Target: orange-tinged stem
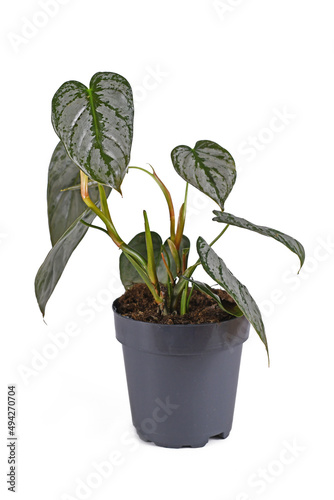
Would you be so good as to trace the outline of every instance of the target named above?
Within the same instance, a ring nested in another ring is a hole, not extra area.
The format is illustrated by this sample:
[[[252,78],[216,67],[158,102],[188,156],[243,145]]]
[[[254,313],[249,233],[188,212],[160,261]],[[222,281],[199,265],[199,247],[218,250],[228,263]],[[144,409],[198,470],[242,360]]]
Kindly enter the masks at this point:
[[[161,253],[162,259],[167,271],[169,277],[172,284],[174,284],[174,279],[171,271],[167,263],[164,255],[162,251]]]
[[[88,177],[84,172],[80,171],[81,181],[81,195],[82,199],[87,206],[103,221],[106,226],[109,235],[117,246],[121,247],[124,243],[118,234],[111,220],[108,215],[102,212],[95,204],[91,199],[89,195],[88,182],[89,181]],[[101,199],[102,207],[104,204]],[[104,189],[102,186],[103,191],[104,193]]]
[[[186,216],[187,202],[188,188],[188,184],[187,182],[186,187],[185,198],[180,210],[179,215],[176,234],[175,240],[174,242],[177,249],[178,250],[179,250],[183,235],[185,223]]]
[[[143,168],[134,166],[130,166],[129,168],[140,170],[146,173],[152,177],[157,183],[161,189],[164,195],[168,205],[170,221],[170,234],[171,232],[170,238],[173,242],[175,239],[175,215],[174,208],[172,200],[170,193],[163,182],[161,180],[157,175],[153,167],[150,165],[152,169],[153,173],[150,172]]]

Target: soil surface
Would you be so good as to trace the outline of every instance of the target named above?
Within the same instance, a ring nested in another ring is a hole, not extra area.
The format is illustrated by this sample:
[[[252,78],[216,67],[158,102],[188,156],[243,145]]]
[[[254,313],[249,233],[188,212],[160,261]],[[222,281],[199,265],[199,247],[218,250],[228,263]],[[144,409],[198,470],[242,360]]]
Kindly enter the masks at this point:
[[[173,314],[161,315],[159,308],[145,284],[135,284],[125,292],[116,302],[117,312],[124,316],[137,320],[146,322],[166,324],[189,324],[212,323],[225,321],[233,317],[222,310],[212,298],[199,291],[194,290],[189,305],[189,312],[184,315]],[[226,292],[222,290],[213,289],[221,298],[234,304],[233,300]]]

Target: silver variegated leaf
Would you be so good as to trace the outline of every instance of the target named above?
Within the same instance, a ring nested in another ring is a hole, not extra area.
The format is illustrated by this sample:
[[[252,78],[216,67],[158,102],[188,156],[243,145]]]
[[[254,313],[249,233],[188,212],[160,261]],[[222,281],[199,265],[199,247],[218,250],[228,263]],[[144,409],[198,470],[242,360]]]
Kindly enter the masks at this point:
[[[205,140],[197,142],[193,149],[185,145],[181,145],[173,149],[171,156],[174,167],[178,174],[186,181],[217,202],[223,210],[225,201],[232,189],[236,179],[236,172],[235,163],[229,152],[213,141]]]
[[[42,313],[45,314],[45,307],[57,283],[60,278],[69,259],[75,249],[87,232],[88,227],[82,224],[81,219],[90,225],[95,217],[94,213],[86,207],[81,198],[80,190],[71,190],[61,191],[79,183],[79,169],[68,156],[62,143],[59,143],[55,149],[49,166],[48,187],[47,191],[49,224],[51,241],[53,246],[39,270],[35,280],[35,291],[38,303]],[[98,198],[98,191],[95,187],[90,190],[90,195],[95,202]],[[106,187],[106,196],[110,195],[111,189]]]
[[[54,95],[52,102],[52,123],[57,134],[64,144],[68,154],[75,164],[92,179],[96,181],[114,188],[119,191],[129,163],[133,132],[133,116],[134,112],[132,90],[130,85],[125,78],[115,73],[107,72],[95,73],[91,80],[89,88],[77,81],[69,81],[63,84]]]
[[[303,264],[305,259],[305,251],[303,246],[300,242],[293,238],[277,230],[263,226],[256,225],[242,218],[237,217],[231,214],[225,212],[215,211],[212,212],[217,216],[212,219],[218,222],[224,223],[253,231],[258,233],[262,235],[270,237],[278,241],[284,245],[299,257],[300,263],[301,268]]]
[[[269,359],[268,346],[264,326],[259,308],[247,289],[231,272],[227,267],[225,263],[212,249],[203,238],[199,237],[197,241],[197,249],[202,266],[209,276],[217,283],[224,288],[235,301],[244,315],[252,325],[258,334],[265,346]]]

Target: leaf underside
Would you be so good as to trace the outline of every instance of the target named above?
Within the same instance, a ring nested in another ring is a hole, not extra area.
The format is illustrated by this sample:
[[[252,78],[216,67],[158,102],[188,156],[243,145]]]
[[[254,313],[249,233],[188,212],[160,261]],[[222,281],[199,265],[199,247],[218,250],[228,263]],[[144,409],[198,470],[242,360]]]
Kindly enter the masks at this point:
[[[230,193],[236,180],[236,172],[235,163],[229,152],[213,141],[205,140],[197,142],[193,149],[184,145],[180,145],[173,149],[171,156],[174,167],[178,174],[187,182],[217,202],[223,210],[225,201]]]
[[[58,143],[50,162],[47,194],[49,225],[52,248],[36,275],[35,282],[35,293],[41,312],[45,315],[45,307],[57,284],[71,255],[86,233],[88,228],[79,221],[83,220],[90,225],[96,216],[83,202],[79,190],[70,190],[61,192],[61,190],[72,186],[78,181],[79,169],[68,156],[62,143]],[[98,200],[98,190],[95,186],[89,191],[94,202]],[[110,195],[111,189],[106,187],[106,196]]]

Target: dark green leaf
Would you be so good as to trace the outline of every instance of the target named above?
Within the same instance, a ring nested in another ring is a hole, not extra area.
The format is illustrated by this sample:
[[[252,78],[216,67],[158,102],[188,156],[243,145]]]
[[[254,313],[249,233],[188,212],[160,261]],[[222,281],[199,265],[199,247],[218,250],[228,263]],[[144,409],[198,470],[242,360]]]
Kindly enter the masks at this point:
[[[199,237],[197,241],[197,250],[203,267],[210,277],[226,290],[228,293],[235,301],[244,315],[253,326],[264,344],[269,357],[267,341],[264,326],[259,308],[246,287],[241,283],[237,279],[226,266],[224,262],[212,249],[203,238]]]
[[[168,282],[168,276],[164,262],[160,259],[157,266],[157,273],[159,282],[165,284]],[[167,254],[170,264],[170,269],[174,278],[175,278],[177,274],[176,265],[168,244],[168,240],[166,240],[164,244],[165,253]],[[182,255],[183,249],[190,249],[190,241],[187,236],[183,235],[180,245],[179,249],[179,253],[181,262],[182,262]],[[167,263],[169,261],[166,259]]]
[[[131,287],[135,283],[143,283],[144,281],[140,276],[137,271],[130,262],[123,252],[120,257],[120,277],[124,287],[127,289]],[[145,232],[141,232],[134,237],[129,243],[130,247],[138,252],[147,260],[147,254]],[[151,232],[153,247],[155,262],[158,262],[160,258],[160,251],[162,243],[161,237],[155,232]]]
[[[89,229],[79,221],[84,220],[88,225],[94,220],[95,214],[82,202],[79,190],[70,190],[62,192],[60,191],[78,183],[79,169],[69,158],[61,142],[55,149],[50,163],[47,194],[48,202],[48,210],[50,234],[53,247],[36,275],[35,284],[35,290],[38,303],[44,316],[46,305],[72,253]],[[98,191],[95,187],[90,190],[93,199],[97,200]],[[110,193],[112,189],[106,188],[106,196]]]
[[[274,229],[263,226],[259,226],[252,223],[242,218],[237,217],[231,214],[224,212],[216,211],[212,212],[217,216],[212,219],[215,221],[224,223],[247,229],[258,233],[275,239],[283,244],[300,258],[300,268],[303,264],[305,259],[305,252],[303,247],[301,243],[295,239],[281,232]]]
[[[206,140],[202,140],[197,142],[193,149],[187,146],[182,145],[174,148],[171,154],[173,165],[178,174],[186,181],[217,202],[223,210],[225,201],[232,189],[236,179],[236,174],[235,163],[229,152],[214,142]]]
[[[221,297],[212,290],[210,286],[202,282],[196,281],[190,278],[184,277],[187,281],[189,281],[199,290],[209,296],[216,301],[219,307],[226,312],[234,316],[238,317],[243,316],[243,313],[237,305],[237,304],[233,303],[226,299],[221,299]]]
[[[121,76],[115,73],[106,72],[104,73],[97,73],[92,77],[89,88],[77,81],[68,81],[61,86],[53,97],[52,106],[52,123],[57,134],[64,144],[69,156],[91,179],[119,190],[129,163],[133,131],[133,99],[130,84]]]
[[[71,255],[88,230],[88,227],[81,223],[81,219],[89,223],[94,219],[95,215],[88,209],[77,218],[57,241],[50,251],[42,265],[38,271],[35,281],[35,291],[38,303],[42,313],[45,314],[45,307],[64,269]]]
[[[52,245],[54,245],[58,240],[77,218],[86,211],[87,207],[82,200],[81,196],[80,189],[63,191],[61,190],[80,184],[80,170],[72,161],[67,154],[64,146],[61,141],[55,149],[49,166],[47,194],[48,214],[49,228]],[[91,199],[96,203],[99,199],[98,187],[94,187],[89,190]],[[107,195],[112,191],[108,188]]]

